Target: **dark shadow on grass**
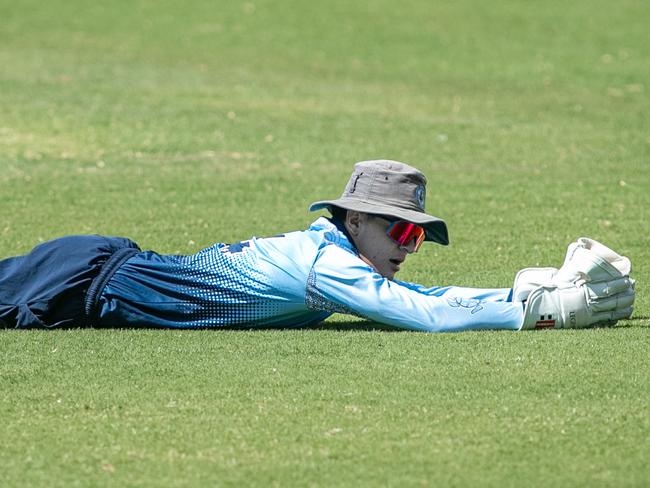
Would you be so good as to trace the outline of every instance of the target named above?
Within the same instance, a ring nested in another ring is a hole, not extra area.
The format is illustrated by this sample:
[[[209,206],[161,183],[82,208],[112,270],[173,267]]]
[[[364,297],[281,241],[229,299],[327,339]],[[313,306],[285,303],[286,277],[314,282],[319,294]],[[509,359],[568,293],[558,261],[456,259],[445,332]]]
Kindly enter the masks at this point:
[[[225,327],[219,330],[230,331],[286,331],[317,330],[340,331],[365,331],[400,332],[413,332],[367,320],[349,320],[351,321],[322,322],[313,325],[300,327],[284,327],[280,326],[270,327]]]
[[[238,327],[231,326],[225,327],[176,328],[168,328],[141,326],[119,327],[120,326],[108,327],[62,327],[47,329],[39,328],[25,329],[23,330],[58,331],[91,330],[138,330],[181,331],[205,331],[210,330],[216,333],[228,331],[232,332],[251,331],[289,331],[312,330],[347,331],[371,331],[394,332],[414,332],[393,327],[367,320],[349,320],[351,321],[323,322],[311,326],[297,327],[284,327],[280,326],[272,327],[250,327],[252,326]],[[24,329],[5,328],[6,331],[13,330],[22,330]]]
[[[172,331],[203,331],[210,330],[216,333],[227,331],[234,332],[249,331],[289,331],[312,330],[343,331],[354,331],[365,332],[372,331],[410,333],[421,331],[415,331],[402,329],[367,320],[349,320],[351,321],[321,322],[315,325],[300,327],[284,327],[280,326],[272,327],[231,327],[233,326],[223,327],[180,328],[140,327],[121,327],[117,326],[113,327],[79,327],[44,329],[33,328],[28,330],[52,331],[91,330],[149,330]],[[650,328],[650,316],[636,316],[620,322],[613,328]],[[13,328],[3,328],[7,331],[14,330],[22,330]],[[591,328],[581,329],[588,330]],[[4,329],[0,326],[0,330]]]
[[[348,321],[324,322],[311,326],[302,329],[315,330],[325,330],[348,331],[372,331],[395,332],[405,332],[405,330],[371,321],[366,320],[362,321]]]

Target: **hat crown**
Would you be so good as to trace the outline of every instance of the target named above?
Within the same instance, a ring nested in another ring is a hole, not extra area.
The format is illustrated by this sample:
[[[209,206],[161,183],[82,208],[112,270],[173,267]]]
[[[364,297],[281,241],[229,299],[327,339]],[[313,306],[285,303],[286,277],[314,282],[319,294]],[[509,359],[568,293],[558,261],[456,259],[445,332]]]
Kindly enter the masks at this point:
[[[426,177],[417,169],[401,162],[389,160],[371,160],[357,163],[341,197],[347,200],[358,200],[371,204],[386,205],[421,212],[425,211],[426,187]]]

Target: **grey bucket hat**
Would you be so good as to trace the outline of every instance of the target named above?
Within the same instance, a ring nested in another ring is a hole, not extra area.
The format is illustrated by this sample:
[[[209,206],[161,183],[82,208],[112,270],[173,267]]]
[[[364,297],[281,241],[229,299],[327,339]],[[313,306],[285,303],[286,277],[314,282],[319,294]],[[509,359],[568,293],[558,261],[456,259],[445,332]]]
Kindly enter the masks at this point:
[[[449,242],[447,227],[443,220],[425,213],[426,177],[417,169],[401,162],[386,160],[374,160],[357,163],[342,195],[339,199],[318,201],[311,204],[308,210],[313,211],[324,208],[339,207],[345,209],[386,216],[407,221],[422,226],[426,232],[425,240],[439,243],[446,246]]]

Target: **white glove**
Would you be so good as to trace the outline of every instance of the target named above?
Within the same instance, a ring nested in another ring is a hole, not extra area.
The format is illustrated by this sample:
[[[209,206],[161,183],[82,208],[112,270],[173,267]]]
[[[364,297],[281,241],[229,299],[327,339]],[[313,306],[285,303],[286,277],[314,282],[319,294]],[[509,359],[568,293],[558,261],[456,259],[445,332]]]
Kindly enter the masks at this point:
[[[557,268],[550,267],[546,268],[525,268],[519,271],[515,277],[513,287],[513,301],[517,301],[521,302],[525,301],[533,290],[545,284],[552,285],[554,284],[553,280],[558,271]]]
[[[541,328],[580,328],[615,324],[617,320],[629,317],[633,312],[632,306],[635,297],[634,286],[634,281],[625,276],[612,281],[560,287],[552,284],[538,287],[531,291],[527,299],[522,330]]]
[[[631,264],[628,258],[619,254],[593,239],[583,237],[568,246],[567,253],[562,267],[558,270],[554,268],[525,268],[518,272],[515,278],[513,288],[513,301],[525,301],[532,290],[543,285],[550,285],[561,288],[571,287],[585,283],[610,281],[629,276],[631,269]]]
[[[558,283],[568,283],[577,284],[593,282],[610,281],[629,275],[631,271],[631,263],[628,258],[619,254],[593,239],[582,237],[575,242],[571,243],[568,247],[564,263],[555,276],[554,281]]]

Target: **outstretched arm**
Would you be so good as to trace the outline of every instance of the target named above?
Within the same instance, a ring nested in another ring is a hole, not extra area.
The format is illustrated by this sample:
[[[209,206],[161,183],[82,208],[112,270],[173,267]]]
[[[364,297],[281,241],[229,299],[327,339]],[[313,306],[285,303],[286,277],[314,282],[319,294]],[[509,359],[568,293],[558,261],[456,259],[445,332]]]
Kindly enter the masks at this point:
[[[449,287],[429,289],[415,285],[391,281],[382,277],[364,262],[350,253],[335,246],[328,246],[321,251],[312,269],[307,289],[307,302],[315,308],[354,314],[385,324],[404,329],[431,332],[446,332],[472,330],[499,329],[519,330],[523,322],[523,307],[521,303],[506,302],[509,289],[474,289]]]

